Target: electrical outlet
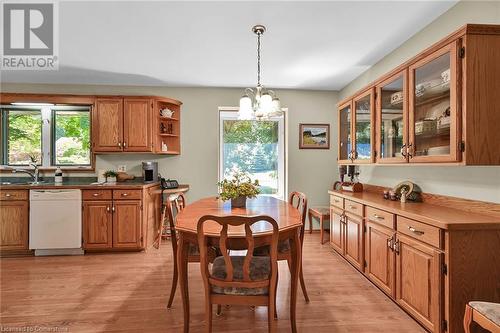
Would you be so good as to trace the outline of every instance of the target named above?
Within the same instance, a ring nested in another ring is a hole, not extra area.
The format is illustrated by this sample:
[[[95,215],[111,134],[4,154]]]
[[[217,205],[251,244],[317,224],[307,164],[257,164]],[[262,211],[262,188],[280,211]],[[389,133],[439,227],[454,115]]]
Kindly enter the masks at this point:
[[[118,165],[118,172],[126,172],[126,165]]]

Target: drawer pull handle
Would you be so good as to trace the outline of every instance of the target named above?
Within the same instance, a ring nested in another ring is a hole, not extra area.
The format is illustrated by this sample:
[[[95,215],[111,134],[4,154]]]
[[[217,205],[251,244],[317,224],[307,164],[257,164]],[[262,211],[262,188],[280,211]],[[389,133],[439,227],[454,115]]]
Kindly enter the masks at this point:
[[[422,235],[425,233],[422,231],[420,231],[411,226],[408,226],[408,230],[418,235]]]
[[[376,219],[380,220],[384,220],[385,218],[382,216],[375,214],[373,214],[373,217]]]
[[[393,246],[394,246],[393,242],[394,244],[394,236],[393,236],[387,240],[387,245],[390,250],[391,248],[391,251],[394,251]]]
[[[115,206],[112,206],[112,211],[115,212]]]
[[[397,254],[399,255],[400,251],[400,243],[399,238],[397,241],[396,239],[394,243],[393,241],[393,251]]]
[[[10,193],[6,193],[5,196],[6,197],[11,197],[11,194]]]
[[[348,206],[351,207],[349,208],[354,210],[358,208],[357,207],[352,205]]]
[[[122,193],[121,196],[126,197],[130,194],[127,193]]]
[[[98,193],[93,193],[93,196],[96,197],[100,196],[102,194]]]
[[[339,203],[339,200],[338,199],[334,199],[335,204],[336,203]]]
[[[110,212],[110,207],[108,205],[106,208],[107,212]]]

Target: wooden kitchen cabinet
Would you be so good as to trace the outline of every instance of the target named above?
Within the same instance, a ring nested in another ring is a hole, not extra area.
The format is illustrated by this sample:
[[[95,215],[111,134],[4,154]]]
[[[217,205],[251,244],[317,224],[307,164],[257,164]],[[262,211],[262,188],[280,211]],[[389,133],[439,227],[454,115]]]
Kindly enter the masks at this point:
[[[113,247],[113,239],[112,224],[113,220],[112,215],[112,201],[83,201],[83,214],[82,218],[83,224],[83,249],[89,249],[98,248],[105,249]]]
[[[367,264],[365,268],[365,273],[367,277],[383,291],[394,299],[395,295],[395,254],[392,247],[395,239],[395,231],[386,227],[370,221],[369,220],[366,224],[365,253],[365,259]]]
[[[111,98],[96,98],[96,105],[92,121],[93,130],[92,134],[93,140],[93,148],[94,152],[153,152],[152,129],[152,100],[147,98],[133,98],[113,97]]]
[[[458,126],[459,120],[457,111],[459,82],[457,78],[457,64],[459,60],[457,54],[458,42],[453,42],[418,61],[409,67],[409,137],[407,153],[410,163],[440,162],[456,162],[460,161],[459,149]]]
[[[13,250],[28,250],[29,224],[28,225],[29,217],[29,204],[27,200],[2,200],[0,203],[0,250],[1,252]]]
[[[143,200],[143,190],[133,189],[125,189],[103,190],[82,190],[83,204],[83,249],[88,250],[131,249],[141,249],[145,247],[143,235],[147,232],[143,228],[143,220],[150,220],[148,216],[143,217]]]
[[[363,218],[350,214],[345,214],[344,223],[344,236],[345,240],[344,245],[344,255],[346,259],[358,269],[362,271],[364,267],[363,244]]]
[[[113,248],[137,248],[141,247],[142,237],[141,232],[142,220],[141,201],[135,200],[121,200],[113,202]]]
[[[363,245],[363,217],[341,210],[333,205],[335,202],[335,197],[332,196],[330,210],[330,243],[331,247],[350,262],[353,266],[362,271],[364,266]],[[362,206],[353,205],[350,201],[346,200],[345,204],[347,208],[352,210],[357,209],[356,212],[362,215]],[[355,208],[350,208],[351,206]]]
[[[439,251],[422,243],[404,235],[398,234],[397,239],[394,245],[394,250],[396,254],[396,300],[399,305],[407,311],[423,325],[432,332],[441,332],[442,312],[442,286],[443,276],[441,271],[443,254]]]
[[[338,103],[338,160],[339,164],[357,164],[370,163],[403,165],[425,163],[460,165],[500,165],[500,132],[496,129],[500,119],[498,108],[500,104],[500,67],[497,62],[500,57],[500,25],[485,25],[467,24],[361,89]],[[369,122],[368,110],[376,105],[376,119]]]
[[[92,124],[93,152],[119,152],[123,150],[122,146],[123,140],[123,98],[97,98],[92,119]]]
[[[152,131],[152,100],[148,99],[144,99],[124,98],[123,105],[123,151],[136,152],[150,152],[153,150]]]
[[[344,230],[344,216],[342,211],[337,209],[331,208],[330,211],[330,244],[334,250],[336,250],[339,254],[344,255],[344,236],[343,238]]]

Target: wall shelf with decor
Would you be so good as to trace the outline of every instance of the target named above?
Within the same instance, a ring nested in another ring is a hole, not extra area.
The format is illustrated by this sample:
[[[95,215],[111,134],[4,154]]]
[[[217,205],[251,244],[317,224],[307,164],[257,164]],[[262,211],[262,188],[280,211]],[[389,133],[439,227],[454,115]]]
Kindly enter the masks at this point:
[[[156,114],[154,127],[155,131],[154,146],[154,152],[158,154],[173,155],[179,155],[181,150],[180,143],[180,129],[181,107],[182,102],[166,98],[156,98],[154,102],[153,113]]]
[[[339,152],[338,164],[358,164],[365,163],[388,164],[413,164],[500,165],[500,133],[497,128],[500,117],[498,106],[500,102],[500,67],[497,62],[500,57],[500,25],[486,25],[468,24],[407,61],[338,104],[339,126],[338,148]],[[362,98],[369,101],[373,91],[374,97],[368,108]],[[358,106],[357,101],[363,102]],[[360,139],[365,139],[359,144]]]

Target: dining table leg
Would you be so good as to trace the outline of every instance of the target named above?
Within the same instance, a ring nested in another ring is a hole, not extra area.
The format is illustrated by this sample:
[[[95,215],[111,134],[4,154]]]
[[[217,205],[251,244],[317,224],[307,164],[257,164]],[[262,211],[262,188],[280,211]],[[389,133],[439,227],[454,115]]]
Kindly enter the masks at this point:
[[[293,237],[291,240],[291,255],[292,259],[291,280],[291,285],[290,308],[290,314],[292,333],[297,333],[296,320],[296,311],[297,293],[299,277],[301,260],[301,246],[299,234],[298,229],[293,233]]]
[[[185,240],[182,232],[178,232],[179,236],[178,242],[177,261],[178,270],[179,276],[179,281],[180,291],[182,299],[184,319],[184,328],[183,333],[189,333],[190,308],[189,303],[188,278],[188,249],[189,243]]]

